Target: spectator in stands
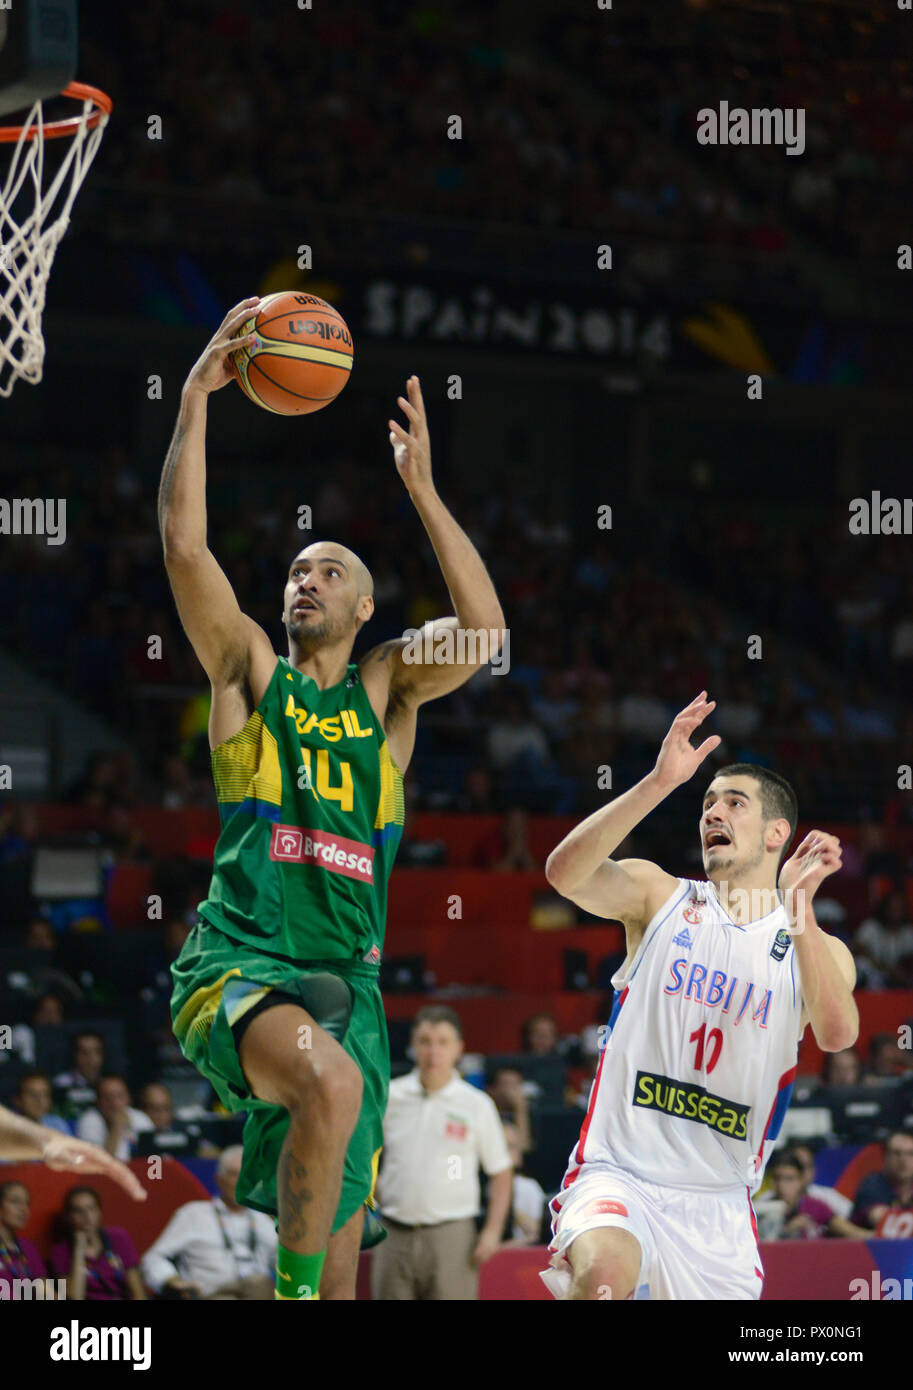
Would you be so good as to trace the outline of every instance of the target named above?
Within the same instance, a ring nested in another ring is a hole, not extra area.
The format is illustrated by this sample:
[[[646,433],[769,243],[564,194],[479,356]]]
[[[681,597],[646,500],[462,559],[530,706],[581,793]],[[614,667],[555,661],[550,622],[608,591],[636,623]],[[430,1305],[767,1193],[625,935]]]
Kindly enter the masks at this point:
[[[896,888],[884,897],[873,915],[865,919],[856,930],[853,937],[853,946],[861,983],[868,988],[913,988],[913,928],[904,890]]]
[[[899,851],[888,844],[883,825],[876,823],[865,823],[860,827],[859,836],[860,849],[864,857],[864,875],[871,885],[882,885],[886,893],[890,890],[891,884],[900,881],[904,872],[904,861]]]
[[[416,831],[414,825],[414,814],[417,795],[417,786],[410,782],[404,786],[404,807],[403,834],[397,861],[405,866],[419,868],[444,866],[447,862],[449,848],[446,840],[422,838]]]
[[[532,1016],[524,1022],[522,1033],[522,1043],[523,1051],[537,1057],[547,1057],[559,1054],[560,1031],[557,1022],[551,1014],[540,1013]]]
[[[566,1104],[576,1106],[584,1110],[588,1108],[592,1087],[598,1070],[600,1059],[600,1054],[586,1056],[586,1071],[579,1081],[576,1091],[569,1085],[565,1098]]]
[[[10,1181],[0,1184],[0,1292],[0,1300],[12,1299],[13,1292],[9,1282],[15,1279],[43,1279],[47,1277],[47,1269],[39,1251],[33,1243],[18,1234],[28,1222],[30,1207],[30,1193],[25,1184],[17,1181]]]
[[[854,1046],[835,1053],[825,1054],[821,1072],[821,1081],[823,1085],[832,1087],[858,1085],[861,1079],[862,1070],[861,1057]]]
[[[131,817],[129,808],[122,801],[115,801],[108,809],[103,837],[104,845],[113,852],[117,863],[133,863],[149,861],[152,857],[144,833]]]
[[[188,766],[180,754],[173,752],[164,757],[162,768],[162,807],[171,810],[177,810],[196,804],[196,788]]]
[[[873,1036],[870,1042],[870,1064],[862,1078],[864,1084],[881,1085],[897,1082],[903,1079],[907,1068],[908,1056],[900,1047],[898,1037],[891,1033],[880,1033]]]
[[[896,1130],[885,1140],[882,1172],[870,1174],[861,1181],[856,1193],[852,1220],[870,1233],[879,1231],[891,1211],[906,1211],[913,1208],[913,1134],[905,1130]]]
[[[835,1213],[828,1204],[812,1196],[806,1191],[802,1163],[793,1152],[783,1151],[774,1155],[769,1165],[773,1183],[773,1196],[771,1200],[757,1202],[756,1211],[761,1239],[817,1239],[827,1235],[864,1239],[869,1232]]]
[[[26,972],[29,980],[34,988],[58,993],[62,998],[80,1002],[84,999],[84,993],[71,976],[55,965],[55,958],[58,942],[53,926],[45,917],[39,915],[31,918],[23,934],[23,945],[26,950],[44,955],[47,963],[29,965]]]
[[[155,1130],[169,1130],[174,1122],[174,1108],[171,1093],[165,1085],[160,1083],[149,1083],[143,1089],[140,1095],[140,1111],[146,1115]]]
[[[139,1272],[139,1260],[132,1238],[124,1228],[103,1226],[101,1202],[97,1192],[89,1186],[76,1186],[66,1194],[60,1223],[64,1237],[52,1247],[49,1263],[55,1277],[67,1278],[67,1298],[78,1301],[144,1300],[146,1296]]]
[[[34,908],[30,889],[31,867],[39,835],[38,809],[27,804],[15,805],[7,801],[0,803],[0,899],[3,903],[6,922],[19,924]]]
[[[497,872],[520,871],[533,871],[540,867],[532,853],[528,841],[528,824],[526,812],[521,807],[512,807],[506,811],[498,827],[481,838],[473,848],[472,863],[475,868],[490,869]]]
[[[66,802],[107,810],[117,796],[118,786],[119,765],[113,753],[105,751],[97,751],[91,755],[86,769],[70,788],[66,798]]]
[[[101,1034],[91,1030],[81,1030],[73,1036],[71,1044],[71,1070],[55,1077],[53,1084],[57,1097],[57,1107],[66,1119],[75,1121],[82,1112],[94,1105],[96,1098],[95,1087],[104,1069],[105,1059],[105,1044]]]
[[[507,1122],[503,1127],[508,1150],[514,1173],[513,1180],[511,1210],[508,1224],[509,1238],[506,1244],[517,1245],[531,1245],[539,1243],[546,1198],[543,1189],[535,1179],[522,1173],[523,1158],[518,1127]]]
[[[800,1163],[802,1170],[803,1193],[829,1207],[834,1214],[846,1219],[851,1217],[853,1205],[852,1200],[839,1192],[834,1188],[815,1183],[817,1165],[814,1150],[807,1144],[792,1144],[789,1151]]]
[[[99,1145],[123,1162],[130,1158],[137,1137],[140,1132],[153,1129],[154,1125],[147,1115],[130,1105],[130,1094],[125,1078],[116,1074],[108,1074],[99,1079],[96,1089],[97,1104],[80,1115],[75,1126],[77,1137]]]
[[[531,716],[527,696],[521,685],[501,693],[500,707],[488,727],[488,751],[495,769],[512,799],[530,809],[548,806],[555,814],[563,814],[573,806],[573,784],[562,773],[555,763],[544,732]]]
[[[148,1290],[161,1297],[180,1298],[267,1300],[273,1299],[277,1237],[274,1224],[265,1214],[238,1205],[234,1194],[241,1166],[242,1147],[234,1144],[223,1151],[218,1162],[216,1179],[221,1195],[213,1199],[189,1202],[177,1209],[140,1264]]]
[[[543,679],[541,695],[533,699],[532,708],[536,718],[557,747],[567,735],[571,723],[579,707],[577,699],[564,690],[564,674],[560,669],[555,668],[546,672]]]
[[[160,945],[155,946],[149,956],[146,967],[145,982],[153,992],[168,1000],[173,986],[170,970],[170,966],[177,958],[191,930],[191,926],[184,914],[177,914],[168,917],[164,924]]]
[[[392,1081],[384,1125],[384,1147],[376,1194],[388,1238],[374,1250],[372,1262],[372,1296],[382,1300],[470,1301],[478,1298],[478,1267],[494,1254],[501,1241],[511,1200],[512,1171],[502,1126],[492,1099],[462,1079],[455,1067],[464,1049],[460,1017],[446,1006],[436,1005],[419,1010],[411,1031],[416,1070]],[[480,1206],[479,1166],[488,1174],[488,1211],[481,1233],[475,1225]]]
[[[490,769],[484,765],[476,765],[468,770],[465,775],[463,789],[457,800],[457,810],[478,815],[490,814],[496,810]]]
[[[35,1002],[30,1014],[28,1023],[15,1024],[12,1028],[12,1051],[19,1060],[29,1066],[34,1066],[36,1060],[34,1028],[42,1026],[59,1026],[63,1024],[65,1016],[63,1001],[56,992],[48,991],[39,996]]]
[[[8,800],[3,800],[0,804],[0,865],[16,858],[29,847],[29,841],[23,832],[22,823],[24,808]]]
[[[23,945],[27,950],[54,952],[57,944],[53,926],[45,917],[39,915],[31,918],[25,928],[23,935]]]
[[[504,1125],[512,1124],[518,1135],[521,1153],[527,1153],[532,1147],[532,1141],[529,1114],[529,1102],[522,1073],[517,1069],[506,1066],[496,1066],[491,1073],[486,1089],[494,1103]]]
[[[67,1135],[72,1133],[71,1127],[63,1118],[52,1111],[52,1094],[50,1078],[42,1071],[32,1070],[21,1075],[14,1097],[14,1108],[21,1114],[33,1122]]]

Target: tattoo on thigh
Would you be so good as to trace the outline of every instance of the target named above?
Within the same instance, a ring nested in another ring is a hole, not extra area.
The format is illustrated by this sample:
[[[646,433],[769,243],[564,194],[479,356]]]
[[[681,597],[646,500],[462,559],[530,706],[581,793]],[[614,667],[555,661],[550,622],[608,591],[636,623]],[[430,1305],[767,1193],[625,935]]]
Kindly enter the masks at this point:
[[[291,1152],[280,1157],[278,1172],[279,1217],[285,1237],[296,1240],[303,1239],[307,1232],[307,1207],[313,1200],[313,1191],[308,1185],[307,1167]]]

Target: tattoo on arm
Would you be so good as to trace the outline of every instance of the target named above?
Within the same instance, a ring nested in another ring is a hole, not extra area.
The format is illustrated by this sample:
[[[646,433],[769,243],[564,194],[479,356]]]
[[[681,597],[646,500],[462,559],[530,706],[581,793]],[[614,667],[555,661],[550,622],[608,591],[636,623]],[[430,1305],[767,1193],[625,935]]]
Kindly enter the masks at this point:
[[[289,1151],[280,1157],[278,1168],[278,1194],[279,1216],[283,1241],[303,1239],[307,1232],[307,1207],[313,1200],[313,1191],[307,1184],[308,1176],[306,1166]]]
[[[158,518],[161,535],[164,541],[165,519],[170,500],[174,476],[184,437],[185,427],[179,422],[176,427],[174,435],[166,457],[161,477],[158,498]]]

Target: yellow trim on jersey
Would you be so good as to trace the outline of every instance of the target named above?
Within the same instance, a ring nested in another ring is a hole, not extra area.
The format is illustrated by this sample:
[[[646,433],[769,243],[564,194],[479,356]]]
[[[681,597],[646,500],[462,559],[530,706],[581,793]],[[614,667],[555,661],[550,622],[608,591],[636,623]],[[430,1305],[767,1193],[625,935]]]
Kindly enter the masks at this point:
[[[174,1032],[181,1042],[198,1035],[207,1034],[220,1005],[222,992],[225,982],[232,976],[241,976],[241,968],[235,967],[226,972],[211,985],[202,987],[193,993],[180,1010],[174,1022]]]
[[[253,1006],[261,1001],[271,990],[273,986],[264,986],[256,989],[252,989],[240,998],[230,1002],[226,1001],[226,1017],[230,1028],[234,1028],[236,1024]]]
[[[371,1187],[365,1204],[372,1210],[376,1210],[375,1191],[379,1168],[379,1162],[382,1151],[382,1146],[372,1155],[372,1170]]]
[[[386,740],[379,746],[380,793],[374,826],[375,830],[382,829],[392,823],[400,825],[404,824],[404,795],[402,774],[392,758]]]
[[[267,727],[260,712],[254,711],[242,730],[212,750],[211,758],[216,794],[218,802],[238,803],[249,798],[280,806],[282,801],[282,777],[277,740]]]

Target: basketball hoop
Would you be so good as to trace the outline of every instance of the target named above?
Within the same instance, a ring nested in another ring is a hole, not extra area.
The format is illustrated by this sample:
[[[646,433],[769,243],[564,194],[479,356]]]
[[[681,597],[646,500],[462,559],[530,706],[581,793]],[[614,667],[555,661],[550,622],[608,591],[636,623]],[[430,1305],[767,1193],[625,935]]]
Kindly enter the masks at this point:
[[[9,169],[0,192],[0,397],[9,397],[18,378],[36,385],[42,378],[45,349],[42,326],[46,289],[56,250],[67,229],[73,203],[93,161],[112,110],[112,101],[102,90],[72,81],[60,95],[82,103],[81,116],[45,122],[41,100],[35,102],[22,125],[0,126],[0,144],[15,144]],[[45,141],[65,138],[72,141],[58,167],[45,188]]]

